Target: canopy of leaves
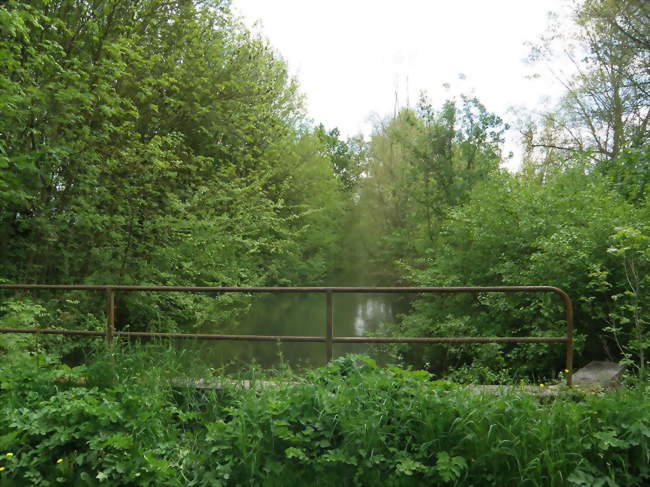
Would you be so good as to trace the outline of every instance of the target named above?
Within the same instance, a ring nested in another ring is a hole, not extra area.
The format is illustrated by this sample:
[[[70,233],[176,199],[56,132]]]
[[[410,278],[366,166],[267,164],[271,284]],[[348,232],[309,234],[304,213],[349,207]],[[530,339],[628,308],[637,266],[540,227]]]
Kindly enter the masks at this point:
[[[72,0],[27,2],[12,0],[0,7],[0,170],[0,276],[15,282],[76,283],[232,285],[288,284],[297,278],[305,282],[322,276],[334,254],[342,197],[325,142],[304,128],[301,100],[283,62],[263,40],[251,34],[230,14],[228,1],[148,0],[114,0],[91,2]],[[139,326],[165,311],[170,324],[197,323],[198,315],[221,316],[202,296],[145,299],[134,295],[120,303],[120,322]]]

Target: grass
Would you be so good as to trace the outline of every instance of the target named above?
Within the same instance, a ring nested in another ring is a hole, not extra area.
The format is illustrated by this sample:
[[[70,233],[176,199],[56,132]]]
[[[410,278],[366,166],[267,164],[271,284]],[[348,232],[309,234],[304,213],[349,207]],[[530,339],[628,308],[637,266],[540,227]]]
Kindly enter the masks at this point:
[[[98,355],[80,367],[68,368],[53,357],[23,354],[4,355],[0,367],[0,452],[12,454],[0,457],[0,485],[113,485],[118,486],[327,485],[450,485],[477,486],[646,485],[650,477],[650,390],[644,384],[611,393],[568,392],[551,402],[542,402],[534,395],[514,390],[496,394],[479,392],[444,381],[433,381],[427,372],[378,367],[365,357],[347,357],[298,376],[287,369],[276,372],[277,387],[245,388],[236,379],[269,380],[260,370],[252,369],[236,378],[193,365],[170,349],[134,347],[110,357]],[[200,391],[175,385],[177,377],[210,377],[225,384],[221,390]]]

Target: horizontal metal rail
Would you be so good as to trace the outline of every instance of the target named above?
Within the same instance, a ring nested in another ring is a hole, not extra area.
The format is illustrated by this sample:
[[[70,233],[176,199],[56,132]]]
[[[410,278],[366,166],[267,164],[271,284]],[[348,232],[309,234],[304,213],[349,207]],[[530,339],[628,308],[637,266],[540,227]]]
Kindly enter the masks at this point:
[[[21,333],[105,337],[108,344],[112,345],[115,337],[151,337],[181,339],[281,342],[313,342],[326,343],[326,359],[331,361],[333,354],[332,347],[333,343],[442,343],[451,344],[474,343],[566,343],[566,377],[568,386],[572,385],[573,353],[573,307],[570,297],[560,288],[549,286],[509,286],[467,287],[208,287],[186,286],[139,286],[117,285],[54,285],[32,284],[0,284],[0,289],[27,290],[59,290],[104,291],[106,295],[106,310],[107,322],[105,331],[54,329],[28,328],[0,328],[0,333]],[[439,293],[484,293],[498,292],[508,293],[521,292],[551,292],[560,296],[565,306],[566,335],[533,337],[529,336],[504,337],[336,337],[333,333],[333,293],[403,293],[416,294]],[[326,321],[325,336],[291,336],[212,334],[117,331],[115,326],[116,314],[115,296],[117,292],[136,292],[134,291],[157,292],[245,293],[321,293],[326,295]]]

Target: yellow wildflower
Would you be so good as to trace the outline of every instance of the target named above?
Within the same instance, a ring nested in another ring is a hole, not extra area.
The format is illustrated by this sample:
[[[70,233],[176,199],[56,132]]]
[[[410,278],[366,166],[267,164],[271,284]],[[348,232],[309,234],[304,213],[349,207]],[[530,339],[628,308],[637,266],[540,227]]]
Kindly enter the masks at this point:
[[[5,467],[0,467],[0,472],[4,471],[5,469]]]
[[[565,374],[567,374],[571,371],[569,369],[564,369]]]
[[[59,458],[56,463],[59,464],[63,462],[63,459],[61,458]]]
[[[542,388],[546,386],[542,383],[540,383],[540,387],[542,387]]]
[[[12,452],[7,452],[5,455],[5,456],[10,457],[14,456],[14,453]]]

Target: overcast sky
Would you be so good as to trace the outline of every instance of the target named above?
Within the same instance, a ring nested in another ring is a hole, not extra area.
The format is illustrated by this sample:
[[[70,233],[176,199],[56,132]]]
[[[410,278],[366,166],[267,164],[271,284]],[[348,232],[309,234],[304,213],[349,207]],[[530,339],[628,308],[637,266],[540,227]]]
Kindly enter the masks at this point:
[[[549,10],[559,10],[565,0],[402,0],[398,3],[393,0],[233,0],[234,10],[242,16],[246,24],[262,34],[288,63],[290,71],[298,80],[302,92],[306,97],[309,117],[329,128],[338,127],[345,136],[371,133],[373,117],[384,117],[394,112],[396,92],[399,106],[414,105],[421,91],[426,91],[434,105],[439,107],[446,98],[463,93],[477,96],[486,107],[512,123],[515,117],[507,111],[512,107],[535,109],[544,98],[557,96],[561,89],[548,75],[537,80],[526,79],[535,70],[523,62],[529,51],[524,42],[535,40],[545,29]],[[521,156],[515,141],[517,134],[511,133],[506,148],[515,152],[515,158],[507,166],[515,169]]]

